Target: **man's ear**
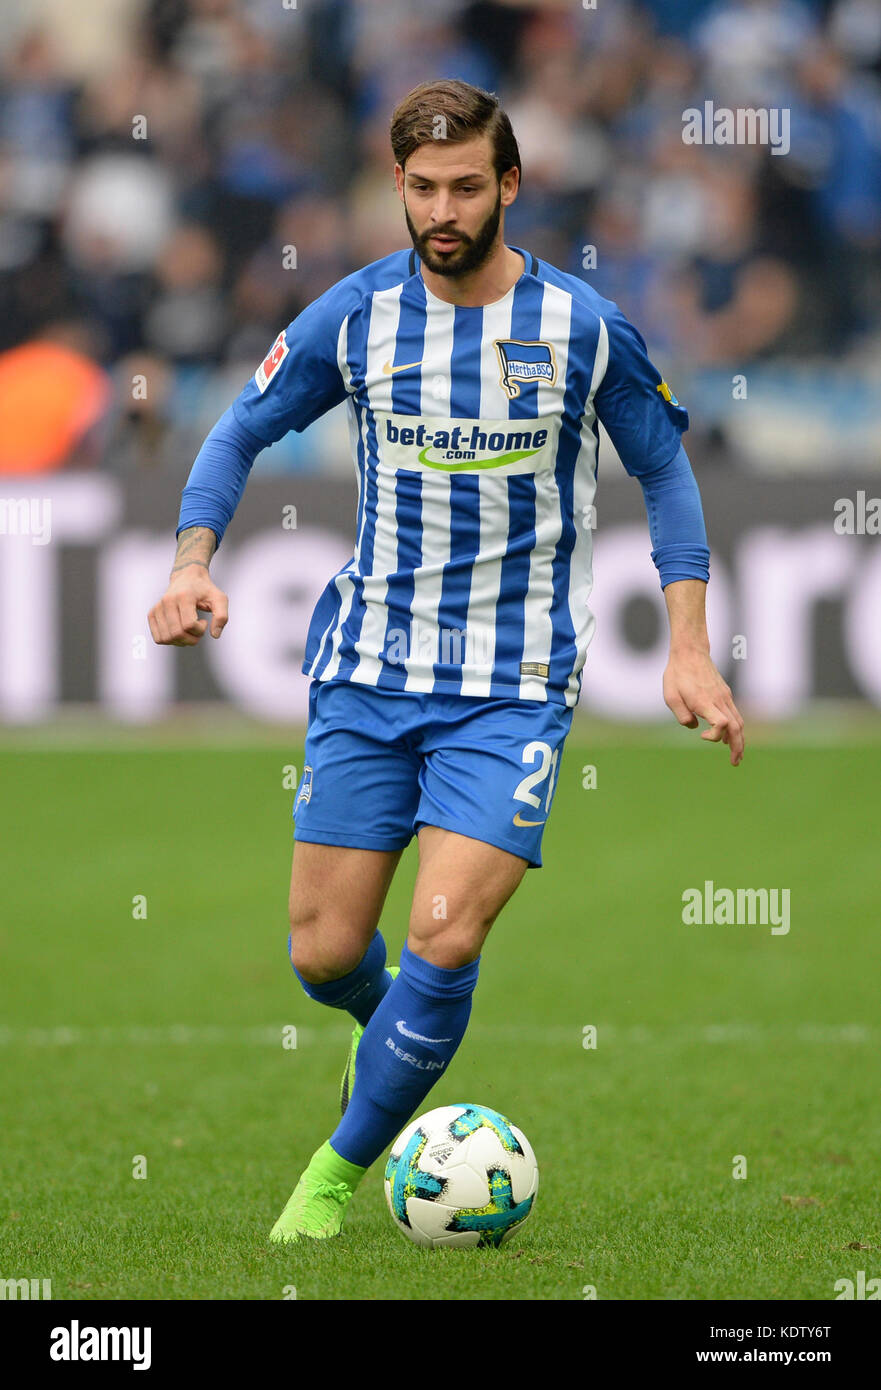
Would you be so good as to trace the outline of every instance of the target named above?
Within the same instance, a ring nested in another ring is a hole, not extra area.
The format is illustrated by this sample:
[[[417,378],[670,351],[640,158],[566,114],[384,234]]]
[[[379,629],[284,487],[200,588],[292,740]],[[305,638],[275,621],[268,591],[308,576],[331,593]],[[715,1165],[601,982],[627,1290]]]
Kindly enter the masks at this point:
[[[520,174],[515,166],[501,175],[500,184],[501,199],[503,206],[508,206],[514,202],[519,192]]]
[[[396,163],[394,167],[394,172],[396,187],[400,198],[404,202],[404,169],[400,164]]]

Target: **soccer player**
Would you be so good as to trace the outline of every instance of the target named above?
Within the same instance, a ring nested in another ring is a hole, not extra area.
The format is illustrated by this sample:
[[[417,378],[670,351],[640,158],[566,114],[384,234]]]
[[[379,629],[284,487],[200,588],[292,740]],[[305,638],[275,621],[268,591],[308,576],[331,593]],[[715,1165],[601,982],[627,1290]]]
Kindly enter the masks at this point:
[[[457,80],[418,86],[395,110],[390,127],[396,182],[412,244],[340,280],[281,331],[255,375],[208,435],[183,490],[176,558],[167,591],[148,617],[155,642],[190,647],[209,629],[217,639],[228,621],[228,602],[208,572],[259,450],[346,400],[358,492],[354,556],[330,579],[310,620],[303,669],[311,678],[304,772],[295,796],[289,954],[307,996],[351,1015],[356,1025],[342,1084],[340,1124],[314,1154],[270,1235],[278,1243],[337,1234],[356,1186],[442,1076],[466,1032],[484,939],[528,867],[541,866],[541,846],[594,622],[587,605],[592,580],[589,511],[595,496],[599,422],[603,422],[627,471],[641,482],[671,632],[663,698],[680,723],[728,746],[733,766],[743,755],[743,725],[729,688],[711,661],[704,608],[709,556],[699,493],[681,438],[689,418],[647,357],[644,341],[619,310],[584,283],[504,241],[504,213],[517,196],[522,167],[511,124],[494,96]],[[378,921],[399,857],[415,832],[420,856],[407,937],[398,968],[388,968]]]

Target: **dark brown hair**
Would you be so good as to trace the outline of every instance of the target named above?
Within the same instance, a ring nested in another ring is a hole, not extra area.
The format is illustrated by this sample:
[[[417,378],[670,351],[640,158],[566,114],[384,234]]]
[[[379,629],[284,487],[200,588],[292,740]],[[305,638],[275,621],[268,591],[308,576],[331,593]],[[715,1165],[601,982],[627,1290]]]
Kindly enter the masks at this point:
[[[405,167],[406,161],[419,146],[439,139],[438,128],[443,129],[445,142],[460,143],[487,133],[492,141],[494,167],[498,179],[511,168],[521,171],[520,154],[510,121],[495,95],[460,80],[452,79],[424,83],[417,86],[399,103],[392,116],[390,131],[392,149],[397,163]],[[443,117],[443,125],[439,124],[437,117]]]

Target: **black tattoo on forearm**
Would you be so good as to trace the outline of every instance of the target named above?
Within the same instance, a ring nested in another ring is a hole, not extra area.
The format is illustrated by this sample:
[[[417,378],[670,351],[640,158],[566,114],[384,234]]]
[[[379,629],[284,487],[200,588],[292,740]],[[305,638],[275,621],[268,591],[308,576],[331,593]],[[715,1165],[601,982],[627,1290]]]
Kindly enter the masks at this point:
[[[178,571],[195,565],[208,570],[209,568],[208,564],[203,561],[196,559],[186,560],[173,566],[170,572],[172,574]]]
[[[216,548],[216,534],[207,527],[193,527],[182,532],[179,538],[177,552],[171,574],[191,565],[197,565],[208,570],[210,559]]]

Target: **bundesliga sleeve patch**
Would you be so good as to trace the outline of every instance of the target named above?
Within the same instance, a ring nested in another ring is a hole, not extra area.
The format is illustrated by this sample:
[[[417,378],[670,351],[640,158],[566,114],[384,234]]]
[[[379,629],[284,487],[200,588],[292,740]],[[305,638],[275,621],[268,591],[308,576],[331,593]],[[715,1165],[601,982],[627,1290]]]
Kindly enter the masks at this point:
[[[281,365],[289,350],[286,340],[286,330],[282,330],[272,345],[267,355],[256,371],[254,379],[261,394],[264,393]]]

